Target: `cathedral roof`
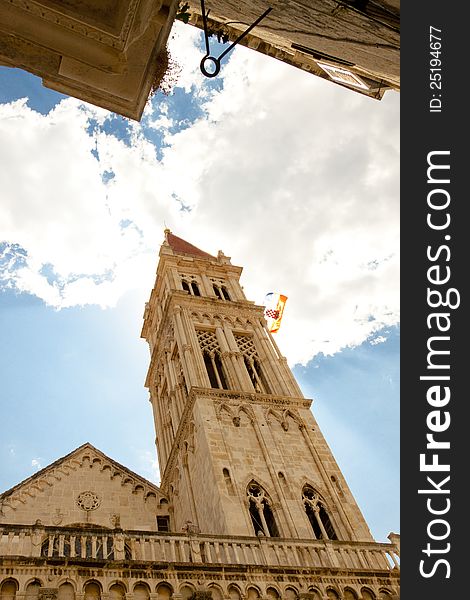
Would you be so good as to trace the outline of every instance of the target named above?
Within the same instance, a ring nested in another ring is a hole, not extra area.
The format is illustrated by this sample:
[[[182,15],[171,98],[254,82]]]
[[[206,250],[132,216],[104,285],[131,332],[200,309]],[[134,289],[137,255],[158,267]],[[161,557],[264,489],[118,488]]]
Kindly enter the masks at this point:
[[[175,253],[181,254],[192,255],[192,256],[215,260],[215,257],[207,253],[181,238],[175,235],[167,228],[165,231],[165,241]]]
[[[156,484],[149,481],[118,462],[112,459],[88,442],[86,442],[71,452],[38,471],[31,476],[20,482],[11,488],[0,494],[0,500],[5,499],[13,495],[22,488],[38,480],[45,478],[63,465],[73,459],[80,458],[84,455],[89,454],[91,459],[98,457],[113,466],[116,470],[133,478],[136,482],[144,484],[161,494],[160,489]]]

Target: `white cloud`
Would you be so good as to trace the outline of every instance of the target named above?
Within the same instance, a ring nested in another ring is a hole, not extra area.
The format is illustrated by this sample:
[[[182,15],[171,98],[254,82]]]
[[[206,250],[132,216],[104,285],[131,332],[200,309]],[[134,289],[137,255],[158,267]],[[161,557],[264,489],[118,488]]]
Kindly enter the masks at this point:
[[[179,133],[169,133],[175,121],[165,101],[158,117],[147,107],[144,121],[164,132],[166,145],[161,162],[139,124],[131,125],[131,146],[100,129],[93,134],[87,130],[90,118],[103,123],[107,113],[71,99],[63,101],[46,117],[29,109],[23,101],[0,106],[0,163],[2,171],[1,238],[28,251],[28,261],[19,269],[6,268],[19,290],[31,292],[57,308],[90,303],[111,306],[129,289],[140,288],[150,293],[164,222],[177,234],[213,254],[220,248],[245,268],[243,282],[248,298],[261,302],[267,291],[280,291],[289,297],[282,326],[277,338],[290,363],[306,361],[318,352],[332,353],[345,346],[359,344],[380,327],[398,322],[398,95],[389,91],[380,103],[243,48],[238,48],[222,71],[224,86],[221,91],[210,91],[199,72],[198,29],[176,28],[171,52],[184,67],[179,85],[194,92],[203,104],[206,115]],[[43,265],[51,265],[55,278],[45,278]],[[115,176],[106,183],[101,176],[106,170]],[[192,211],[181,211],[181,202]],[[100,161],[91,153],[97,149]]]
[[[149,451],[145,451],[140,455],[139,460],[140,460],[139,471],[150,481],[151,481],[157,485],[160,485],[161,480],[159,467],[156,453],[153,453]]]
[[[383,343],[388,340],[387,339],[386,337],[379,335],[371,340],[370,343],[372,345],[376,345],[382,343]]]
[[[31,466],[35,468],[36,470],[40,470],[42,467],[41,460],[43,459],[39,458],[33,458],[31,462]]]

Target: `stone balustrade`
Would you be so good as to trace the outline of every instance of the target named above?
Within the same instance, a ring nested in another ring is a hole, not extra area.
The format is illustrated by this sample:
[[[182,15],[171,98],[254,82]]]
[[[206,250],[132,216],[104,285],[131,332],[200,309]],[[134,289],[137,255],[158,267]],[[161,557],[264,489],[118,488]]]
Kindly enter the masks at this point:
[[[106,530],[101,528],[47,527],[38,526],[2,525],[0,529],[0,556],[36,557],[110,561],[130,561],[160,563],[183,563],[207,565],[264,565],[268,566],[347,569],[377,571],[399,569],[398,549],[394,544],[323,540],[304,540],[258,537],[215,536],[198,534],[189,535],[157,532]]]

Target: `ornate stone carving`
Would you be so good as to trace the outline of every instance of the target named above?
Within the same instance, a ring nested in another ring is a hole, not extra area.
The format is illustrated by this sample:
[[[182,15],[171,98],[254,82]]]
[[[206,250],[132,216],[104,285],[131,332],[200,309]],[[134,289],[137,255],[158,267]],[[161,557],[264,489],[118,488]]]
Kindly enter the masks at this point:
[[[113,514],[110,516],[110,520],[112,527],[116,528],[120,528],[121,527],[120,520],[120,515],[118,514]]]
[[[57,526],[60,525],[63,519],[64,515],[65,514],[61,512],[60,508],[57,508],[55,514],[53,518],[53,524]]]
[[[89,511],[96,510],[100,506],[101,502],[101,498],[95,492],[89,491],[84,491],[79,494],[76,501],[78,507],[85,511]]]
[[[40,587],[38,591],[38,600],[56,600],[57,596],[58,590],[57,588],[44,588]]]
[[[189,535],[197,534],[201,533],[199,527],[195,524],[188,520],[188,522],[187,520],[182,528],[182,531]]]

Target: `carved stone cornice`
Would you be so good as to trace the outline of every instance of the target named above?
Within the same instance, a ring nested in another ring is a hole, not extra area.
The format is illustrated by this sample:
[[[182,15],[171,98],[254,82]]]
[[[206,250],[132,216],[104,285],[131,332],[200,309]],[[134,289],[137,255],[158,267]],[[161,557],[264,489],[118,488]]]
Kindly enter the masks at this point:
[[[201,396],[220,399],[224,401],[233,400],[240,402],[246,402],[252,404],[269,405],[281,408],[288,409],[292,407],[305,408],[310,408],[312,400],[303,398],[277,395],[248,392],[216,389],[212,388],[204,388],[192,387],[191,392]],[[292,415],[296,421],[300,418],[298,415],[294,416],[295,412],[293,410]]]
[[[130,485],[135,488],[143,489],[144,498],[149,493],[161,498],[163,495],[159,487],[110,458],[87,442],[68,455],[59,459],[50,465],[14,487],[0,495],[0,502],[3,507],[8,507],[14,510],[18,504],[25,504],[31,499],[41,494],[47,489],[54,486],[55,482],[60,481],[79,469],[96,464],[101,473],[106,471],[111,479],[121,476],[121,485]]]

